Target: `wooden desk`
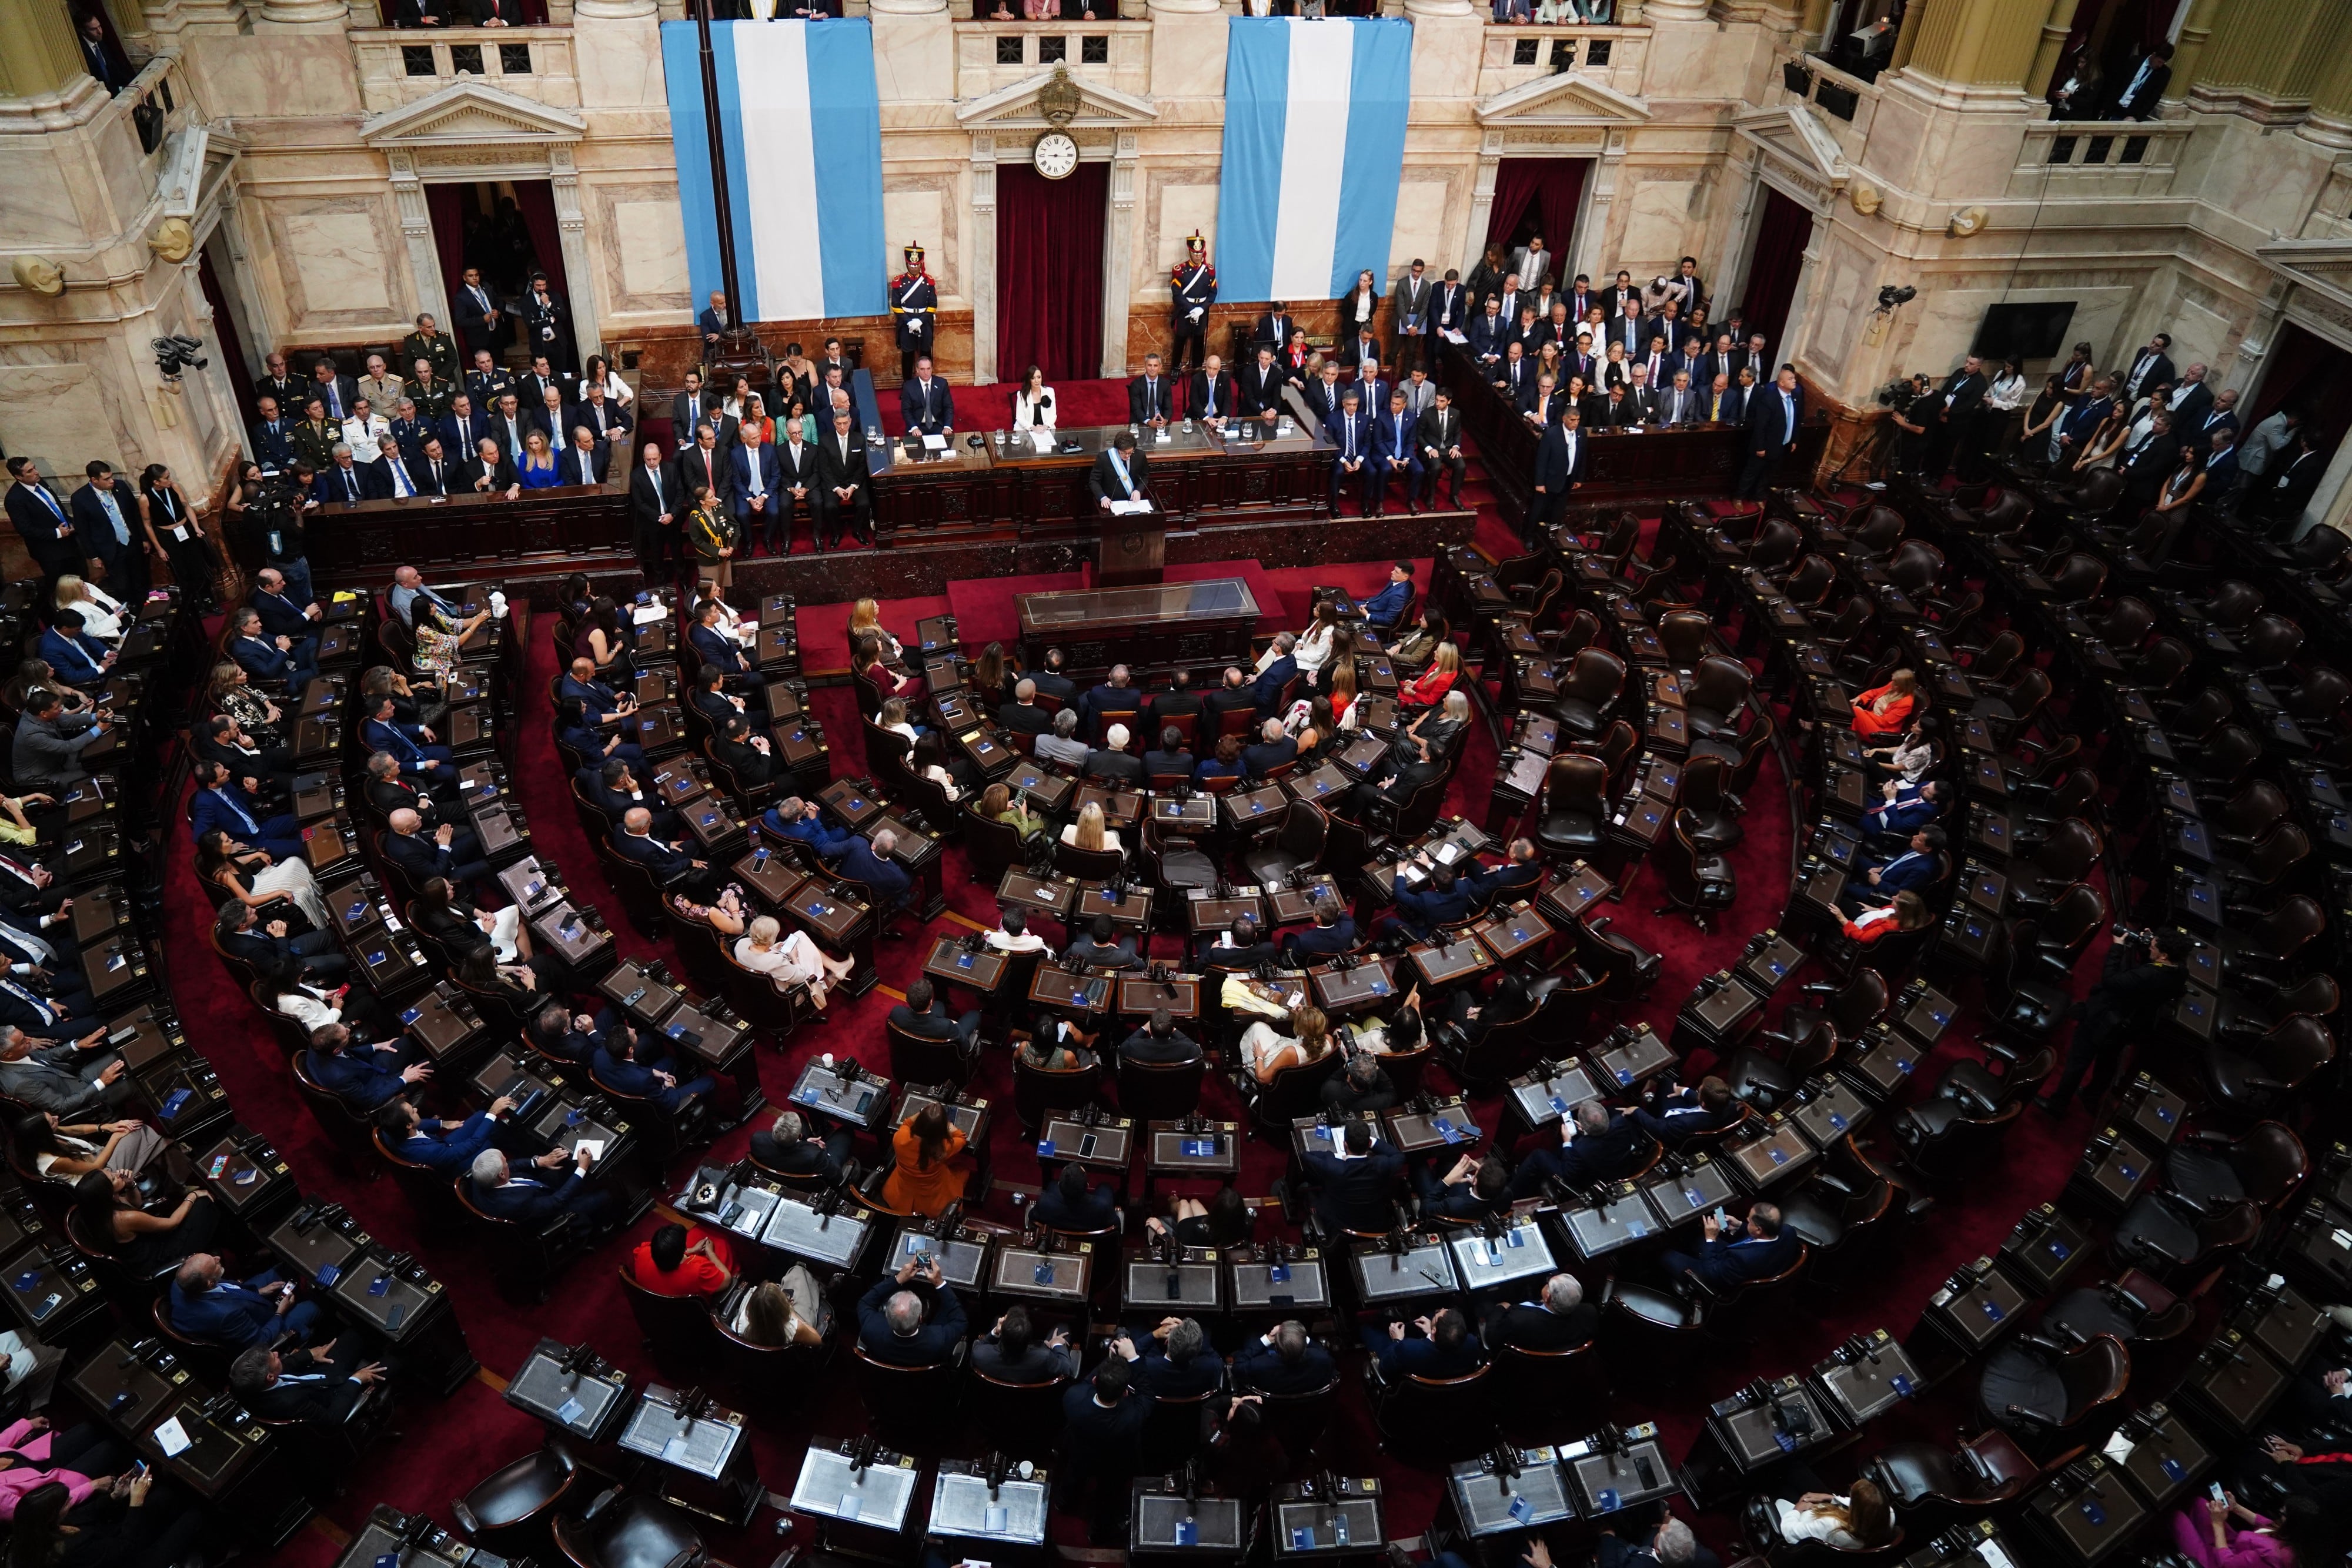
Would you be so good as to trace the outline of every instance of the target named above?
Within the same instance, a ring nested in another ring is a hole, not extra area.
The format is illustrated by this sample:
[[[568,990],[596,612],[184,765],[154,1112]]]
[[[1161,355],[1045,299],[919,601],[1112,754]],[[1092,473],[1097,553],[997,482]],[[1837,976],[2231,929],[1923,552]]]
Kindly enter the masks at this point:
[[[1066,671],[1074,678],[1090,677],[1119,663],[1160,667],[1244,662],[1260,610],[1246,583],[1237,578],[1200,581],[1016,595],[1025,664],[1041,668],[1046,645],[1061,645],[1066,659]]]
[[[943,936],[935,941],[923,967],[923,972],[940,984],[965,987],[985,995],[992,994],[1002,978],[1010,958],[1004,952],[984,946],[975,950],[967,949],[961,938]]]
[[[1255,918],[1263,930],[1266,925],[1266,910],[1263,900],[1254,895],[1222,899],[1205,896],[1206,890],[1188,890],[1187,908],[1190,930],[1195,936],[1224,932],[1234,920],[1246,916]]]
[[[1146,977],[1121,977],[1117,988],[1117,1011],[1123,1015],[1146,1019],[1163,1007],[1180,1022],[1200,1017],[1201,977],[1193,975],[1170,975],[1164,982]]]
[[[628,514],[626,475],[600,486],[564,486],[524,492],[514,501],[472,495],[324,505],[303,520],[307,553],[318,588],[373,588],[381,583],[391,562],[415,563],[434,581],[491,582],[511,576],[559,575],[571,570],[635,572],[633,528]]]

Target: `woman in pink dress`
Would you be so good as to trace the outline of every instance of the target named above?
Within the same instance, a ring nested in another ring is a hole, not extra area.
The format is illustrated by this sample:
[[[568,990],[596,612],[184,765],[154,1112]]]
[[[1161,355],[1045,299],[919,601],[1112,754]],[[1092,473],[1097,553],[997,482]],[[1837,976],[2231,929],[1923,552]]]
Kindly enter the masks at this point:
[[[2174,1517],[2174,1531],[2179,1550],[2201,1568],[2316,1568],[2337,1560],[2343,1548],[2326,1544],[2332,1532],[2323,1507],[2310,1496],[2291,1496],[2282,1504],[2275,1519],[2257,1515],[2225,1492],[2222,1502],[2199,1498]]]
[[[114,1485],[115,1476],[85,1474],[82,1468],[117,1468],[129,1459],[93,1422],[73,1428],[53,1453],[53,1435],[46,1418],[37,1416],[12,1423],[0,1432],[0,1521],[13,1521],[19,1498],[35,1487],[55,1480],[67,1486],[73,1504]]]

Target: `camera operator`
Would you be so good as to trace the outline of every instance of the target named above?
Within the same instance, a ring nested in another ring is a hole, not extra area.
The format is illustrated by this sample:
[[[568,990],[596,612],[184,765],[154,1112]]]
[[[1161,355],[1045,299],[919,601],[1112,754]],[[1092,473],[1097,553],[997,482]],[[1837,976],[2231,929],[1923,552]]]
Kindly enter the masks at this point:
[[[1891,418],[1898,431],[1895,459],[1896,470],[1910,475],[1922,475],[1927,465],[1930,432],[1932,401],[1928,396],[1931,385],[1924,373],[1891,384],[1886,390]]]
[[[2099,982],[2068,1011],[2076,1025],[2059,1078],[2035,1103],[2053,1116],[2063,1113],[2088,1071],[2085,1098],[2095,1107],[2101,1099],[2127,1042],[2149,1030],[2163,1013],[2179,1001],[2188,985],[2181,965],[2194,948],[2189,935],[2176,930],[2158,933],[2117,927]]]

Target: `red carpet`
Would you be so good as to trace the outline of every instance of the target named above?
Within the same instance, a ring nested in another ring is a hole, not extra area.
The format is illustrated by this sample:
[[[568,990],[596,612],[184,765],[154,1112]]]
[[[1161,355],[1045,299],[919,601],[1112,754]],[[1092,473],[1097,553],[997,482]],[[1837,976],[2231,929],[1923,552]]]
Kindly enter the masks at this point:
[[[175,936],[164,953],[170,980],[193,1043],[214,1063],[245,1125],[268,1136],[284,1154],[307,1195],[349,1205],[379,1237],[422,1258],[445,1282],[486,1374],[445,1404],[410,1406],[400,1420],[405,1437],[372,1456],[367,1475],[277,1559],[306,1568],[331,1561],[338,1540],[379,1500],[450,1518],[448,1501],[483,1474],[536,1444],[540,1430],[492,1392],[541,1334],[587,1343],[640,1376],[655,1371],[609,1272],[653,1221],[576,1266],[547,1305],[518,1310],[496,1297],[479,1255],[466,1238],[425,1231],[389,1181],[361,1184],[341,1168],[293,1092],[279,1052],[246,998],[228,985],[200,933],[205,909],[183,835],[174,843],[165,884]],[[1848,1334],[1878,1327],[1906,1333],[1929,1293],[1957,1264],[1991,1251],[2024,1208],[2054,1197],[2081,1148],[2086,1122],[2080,1111],[2061,1126],[2029,1113],[2011,1135],[1996,1178],[1974,1183],[1887,1246],[1865,1284],[1780,1321],[1758,1347],[1716,1352],[1681,1396],[1654,1404],[1620,1397],[1608,1408],[1560,1412],[1559,1437],[1581,1434],[1607,1419],[1657,1419],[1678,1457],[1697,1430],[1706,1405],[1754,1377],[1803,1369]],[[1678,918],[1652,915],[1655,879],[1637,873],[1612,915],[1624,932],[1663,954],[1665,973],[1649,1003],[1626,1011],[1665,1032],[1691,984],[1730,962],[1749,934],[1774,920],[1786,894],[1790,831],[1780,774],[1769,758],[1749,796],[1746,841],[1736,852],[1739,903],[1710,937]],[[521,706],[515,779],[541,858],[559,866],[580,896],[605,906],[625,955],[669,956],[667,944],[637,937],[612,902],[573,816],[550,736],[543,697],[553,660],[546,638],[532,638]],[[887,1068],[879,1020],[918,970],[925,940],[882,944],[879,985],[863,999],[837,1002],[824,1023],[760,1060],[769,1097],[780,1102],[804,1058],[823,1050],[856,1054],[877,1071]],[[1410,1538],[1426,1527],[1440,1497],[1437,1477],[1394,1462],[1381,1451],[1353,1375],[1320,1460],[1342,1473],[1381,1473],[1389,1484],[1391,1533]],[[759,1472],[771,1490],[789,1493],[807,1434],[855,1432],[861,1425],[853,1385],[838,1361],[808,1408],[785,1427],[755,1431]],[[984,1212],[1012,1221],[1011,1192],[1037,1182],[1036,1159],[1006,1115],[991,1140],[999,1186]],[[863,772],[861,729],[846,687],[820,685],[811,700],[836,749],[835,776]],[[1385,570],[1376,561],[1265,574],[1297,614],[1315,582],[1369,591]],[[1496,770],[1494,747],[1476,726],[1445,808],[1483,820]],[[803,647],[814,675],[843,663],[846,605],[802,609]],[[961,852],[950,851],[946,871],[949,931],[993,923],[992,891],[969,881]],[[748,1534],[712,1538],[713,1554],[742,1565],[766,1562],[777,1545],[765,1512]],[[1877,1436],[1949,1435],[1952,1394],[1941,1390]],[[1283,1173],[1284,1155],[1261,1141],[1245,1146],[1241,1190],[1255,1198]],[[903,637],[943,600],[891,602],[885,620]],[[974,1091],[1010,1104],[1009,1068],[992,1052]],[[1916,1077],[1928,1086],[1971,1034],[1966,1017]],[[1213,1116],[1235,1113],[1231,1090],[1212,1079],[1203,1108]],[[979,1453],[987,1435],[962,1428],[946,1445],[950,1453]],[[1481,520],[1481,544],[1509,537],[1490,506]],[[1727,1542],[1727,1519],[1710,1514],[1699,1527],[1719,1547]],[[722,1159],[740,1154],[749,1132],[738,1129],[714,1151]],[[1486,1127],[1499,1107],[1489,1100],[1475,1106]],[[1173,939],[1159,937],[1155,951],[1175,956]],[[1079,1539],[1057,1521],[1058,1540]]]

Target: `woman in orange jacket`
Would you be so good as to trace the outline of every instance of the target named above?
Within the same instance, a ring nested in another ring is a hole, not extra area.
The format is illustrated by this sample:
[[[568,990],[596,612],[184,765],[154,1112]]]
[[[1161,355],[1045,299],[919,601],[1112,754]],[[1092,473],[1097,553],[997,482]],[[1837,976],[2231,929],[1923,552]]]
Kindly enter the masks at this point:
[[[884,1186],[884,1200],[893,1208],[935,1218],[964,1195],[966,1172],[950,1163],[967,1146],[964,1134],[955,1127],[942,1106],[933,1102],[903,1123],[892,1138],[896,1164]]]
[[[1916,675],[1906,668],[1894,671],[1887,684],[1865,692],[1853,701],[1852,728],[1858,737],[1869,737],[1902,733],[1916,703]]]

